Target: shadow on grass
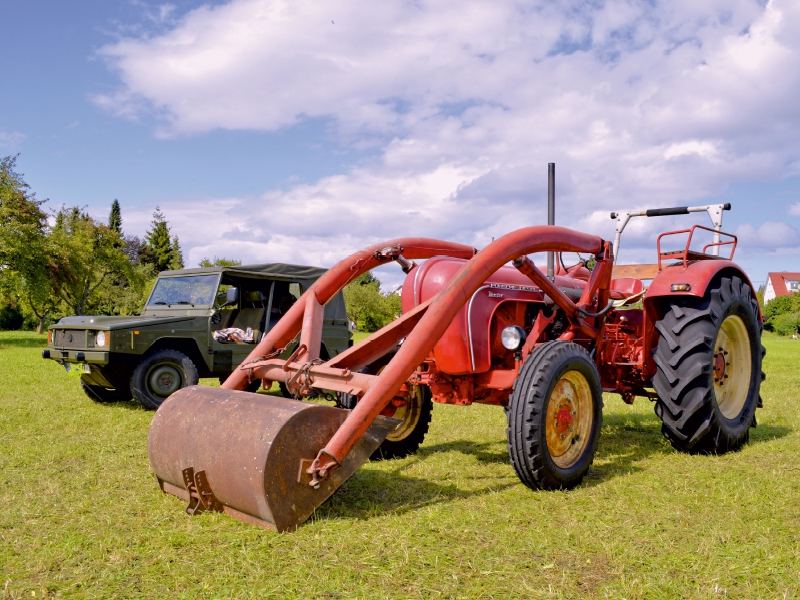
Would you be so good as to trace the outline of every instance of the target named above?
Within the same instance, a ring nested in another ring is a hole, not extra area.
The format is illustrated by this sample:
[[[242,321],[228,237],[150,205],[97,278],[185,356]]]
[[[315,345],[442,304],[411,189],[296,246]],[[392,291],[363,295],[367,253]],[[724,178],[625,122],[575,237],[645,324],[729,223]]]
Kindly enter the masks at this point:
[[[431,480],[405,476],[396,471],[367,471],[361,470],[348,480],[316,513],[317,518],[343,518],[364,519],[387,514],[402,514],[428,506],[471,498],[507,489],[519,485],[516,480],[510,482],[507,478],[497,479],[492,477],[493,482],[476,489],[464,489],[453,483],[437,483]]]
[[[457,452],[474,457],[479,462],[484,464],[503,463],[509,463],[509,458],[506,449],[498,450],[497,448],[498,444],[505,444],[505,440],[499,440],[496,442],[490,442],[480,443],[467,440],[457,440],[450,442],[423,447],[415,454],[421,458],[444,452]]]
[[[794,430],[789,427],[769,425],[770,424],[759,423],[756,429],[751,429],[750,436],[750,444],[756,444],[770,441],[782,438],[790,434]]]

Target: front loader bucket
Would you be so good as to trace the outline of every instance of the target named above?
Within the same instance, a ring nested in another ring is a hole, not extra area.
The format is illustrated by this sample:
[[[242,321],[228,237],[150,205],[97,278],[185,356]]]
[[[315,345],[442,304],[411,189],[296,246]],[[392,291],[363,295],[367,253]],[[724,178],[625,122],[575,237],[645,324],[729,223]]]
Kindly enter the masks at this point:
[[[242,521],[278,531],[294,530],[367,460],[397,423],[397,419],[378,417],[338,468],[316,489],[309,485],[310,477],[306,472],[320,448],[324,447],[350,413],[346,410],[289,399],[231,390],[194,386],[179,390],[168,398],[155,414],[149,430],[148,449],[151,465],[163,490],[188,502],[187,513],[192,514],[206,510],[220,510]]]

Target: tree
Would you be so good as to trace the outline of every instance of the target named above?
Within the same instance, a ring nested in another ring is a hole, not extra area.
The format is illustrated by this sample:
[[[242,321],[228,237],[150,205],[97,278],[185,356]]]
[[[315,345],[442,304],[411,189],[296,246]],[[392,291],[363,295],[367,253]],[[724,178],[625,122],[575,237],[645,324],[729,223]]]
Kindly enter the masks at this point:
[[[376,331],[398,317],[401,311],[401,297],[395,293],[382,294],[380,290],[380,282],[370,271],[361,275],[345,287],[344,292],[345,301],[349,317],[355,321],[360,330],[370,332]]]
[[[172,243],[172,257],[170,265],[170,269],[175,270],[184,269],[184,262],[181,248],[180,247],[178,235],[174,235]]]
[[[110,230],[117,232],[122,238],[122,225],[121,210],[119,202],[116,198],[112,203],[110,212],[109,217],[109,221],[108,225]]]
[[[16,156],[0,159],[0,273],[0,294],[13,302],[25,304],[38,319],[37,333],[41,333],[46,318],[55,307],[59,269],[54,257],[48,234],[47,216],[42,207],[46,200],[37,200],[20,174],[15,171]]]
[[[118,234],[105,225],[96,223],[91,217],[76,207],[68,210],[62,207],[51,235],[53,249],[58,255],[59,272],[58,283],[59,296],[76,316],[85,314],[91,297],[105,282],[112,286],[114,279],[127,280],[134,275],[132,267],[125,254]]]
[[[211,267],[218,267],[239,266],[243,265],[241,260],[228,259],[223,257],[217,257],[215,254],[213,261],[205,257],[200,261],[198,266],[206,268]]]
[[[154,265],[159,272],[169,269],[173,259],[170,232],[168,225],[164,216],[159,207],[156,207],[151,224],[151,229],[145,234],[145,240],[153,256]]]
[[[783,335],[788,335],[781,332],[786,330],[789,319],[781,319],[779,324],[779,319],[782,315],[786,315],[800,312],[800,292],[788,295],[778,296],[769,301],[763,309],[763,315],[766,321],[766,329],[775,331]]]

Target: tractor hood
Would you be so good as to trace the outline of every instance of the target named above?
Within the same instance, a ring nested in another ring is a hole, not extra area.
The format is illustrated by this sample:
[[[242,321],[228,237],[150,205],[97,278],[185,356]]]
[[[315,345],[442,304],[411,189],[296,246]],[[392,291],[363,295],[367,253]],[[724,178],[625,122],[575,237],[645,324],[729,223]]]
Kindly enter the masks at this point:
[[[56,324],[50,328],[70,328],[81,329],[94,328],[106,330],[120,329],[153,325],[158,325],[188,321],[192,320],[195,317],[186,315],[180,316],[168,316],[158,317],[150,315],[148,316],[82,316],[64,317]]]

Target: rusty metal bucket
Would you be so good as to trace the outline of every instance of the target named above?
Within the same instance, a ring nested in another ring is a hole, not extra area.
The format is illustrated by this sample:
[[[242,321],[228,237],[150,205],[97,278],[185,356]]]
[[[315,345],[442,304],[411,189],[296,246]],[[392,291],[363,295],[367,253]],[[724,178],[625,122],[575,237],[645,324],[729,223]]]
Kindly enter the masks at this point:
[[[179,390],[168,398],[155,414],[149,430],[148,449],[151,465],[163,490],[188,502],[187,513],[194,514],[207,510],[222,511],[242,521],[278,531],[294,530],[367,460],[397,423],[397,419],[378,417],[337,469],[316,489],[309,485],[310,477],[306,472],[313,460],[343,423],[350,411],[295,400],[232,390],[194,386]]]

